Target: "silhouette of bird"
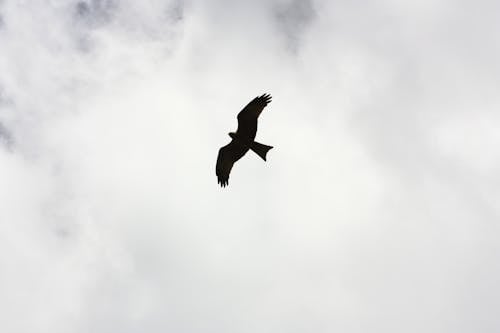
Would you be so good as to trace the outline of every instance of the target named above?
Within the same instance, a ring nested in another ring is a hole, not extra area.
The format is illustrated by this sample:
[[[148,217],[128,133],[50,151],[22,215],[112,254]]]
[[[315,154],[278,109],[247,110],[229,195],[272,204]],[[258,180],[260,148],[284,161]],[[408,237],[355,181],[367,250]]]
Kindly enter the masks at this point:
[[[263,110],[271,100],[270,94],[263,94],[249,102],[239,113],[237,117],[238,121],[238,127],[236,132],[230,132],[228,135],[233,139],[230,143],[220,148],[217,159],[216,168],[216,174],[218,179],[218,183],[223,187],[228,186],[229,175],[234,163],[244,156],[249,150],[253,151],[265,161],[267,152],[274,147],[262,144],[254,141],[257,130],[257,121],[259,116]]]

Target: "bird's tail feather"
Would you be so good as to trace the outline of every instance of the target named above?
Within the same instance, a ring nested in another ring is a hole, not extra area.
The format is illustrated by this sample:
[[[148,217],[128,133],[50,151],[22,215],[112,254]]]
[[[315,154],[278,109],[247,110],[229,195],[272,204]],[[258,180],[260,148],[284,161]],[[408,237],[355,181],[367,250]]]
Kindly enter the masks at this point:
[[[265,161],[266,161],[266,155],[269,150],[273,148],[272,146],[265,145],[257,142],[253,142],[250,147],[251,150],[253,151]]]

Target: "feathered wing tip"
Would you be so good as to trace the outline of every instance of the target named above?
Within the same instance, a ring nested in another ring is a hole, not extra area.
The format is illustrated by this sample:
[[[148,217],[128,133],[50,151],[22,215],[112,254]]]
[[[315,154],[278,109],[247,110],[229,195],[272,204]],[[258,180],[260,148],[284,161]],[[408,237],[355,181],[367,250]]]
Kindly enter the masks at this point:
[[[224,170],[218,170],[216,171],[218,183],[222,187],[226,187],[228,184],[229,178],[229,174],[226,174],[222,171]]]
[[[272,96],[270,94],[266,93],[258,97],[261,101],[265,103],[265,105],[266,105],[271,102],[272,98]]]
[[[225,187],[228,185],[228,179],[222,179],[220,176],[218,179],[218,184],[219,182],[220,186],[224,188]]]

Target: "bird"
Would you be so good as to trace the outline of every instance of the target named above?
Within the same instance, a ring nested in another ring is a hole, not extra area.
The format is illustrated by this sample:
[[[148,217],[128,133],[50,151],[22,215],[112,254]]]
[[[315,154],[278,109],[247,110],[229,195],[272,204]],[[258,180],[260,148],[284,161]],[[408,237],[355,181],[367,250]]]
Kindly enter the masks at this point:
[[[229,175],[234,163],[240,159],[250,150],[254,152],[265,161],[268,151],[274,147],[266,145],[254,141],[257,130],[257,121],[264,108],[270,103],[272,98],[270,94],[266,94],[256,97],[247,104],[239,113],[237,117],[238,125],[236,132],[227,133],[232,139],[230,143],[220,148],[218,154],[216,166],[216,173],[219,184],[223,187],[228,186]]]

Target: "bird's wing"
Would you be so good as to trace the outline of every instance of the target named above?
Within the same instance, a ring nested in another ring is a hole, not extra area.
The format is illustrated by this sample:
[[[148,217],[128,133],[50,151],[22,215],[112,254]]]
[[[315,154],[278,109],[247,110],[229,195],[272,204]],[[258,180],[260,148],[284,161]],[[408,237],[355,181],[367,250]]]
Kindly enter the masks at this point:
[[[244,107],[239,113],[237,117],[238,121],[238,128],[237,132],[246,135],[252,136],[250,132],[256,132],[257,128],[257,120],[259,116],[263,110],[271,101],[272,96],[268,94],[264,94],[255,98]],[[255,136],[255,133],[252,134]]]
[[[223,187],[228,186],[229,175],[234,163],[242,157],[248,150],[248,148],[246,148],[242,145],[238,143],[233,140],[228,144],[220,148],[217,159],[216,168],[216,174],[218,179],[218,183]]]

